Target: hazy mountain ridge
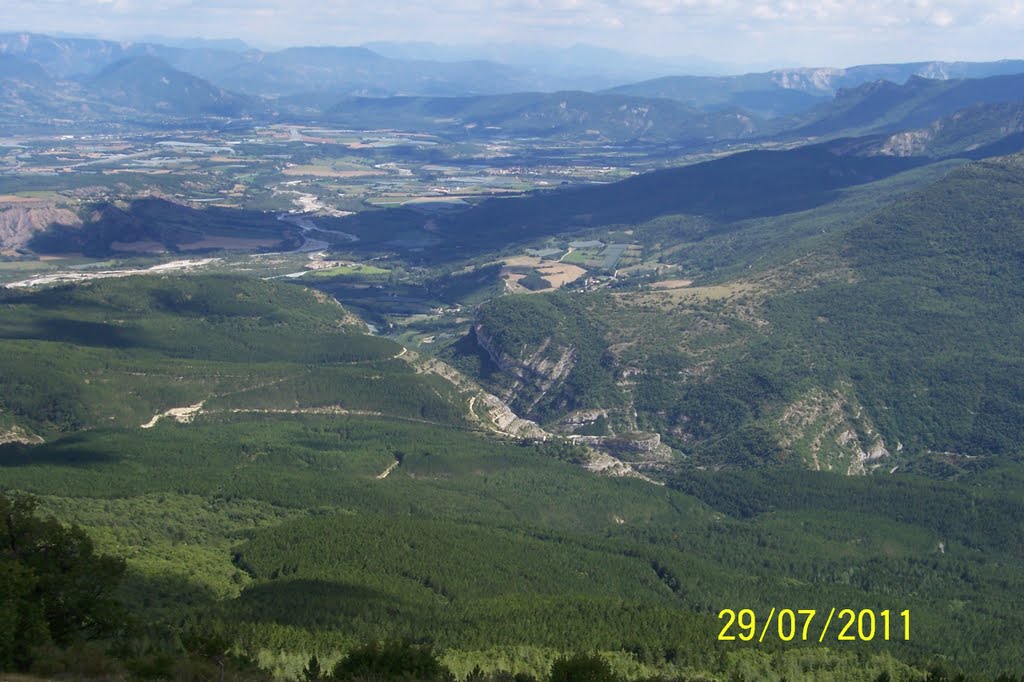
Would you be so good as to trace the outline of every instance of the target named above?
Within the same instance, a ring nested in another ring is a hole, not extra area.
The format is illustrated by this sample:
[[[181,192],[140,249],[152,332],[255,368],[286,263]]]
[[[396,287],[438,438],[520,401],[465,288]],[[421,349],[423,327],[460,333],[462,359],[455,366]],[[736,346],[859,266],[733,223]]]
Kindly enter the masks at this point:
[[[698,106],[745,105],[755,112],[759,109],[749,103],[755,97],[765,113],[773,112],[777,115],[786,115],[809,109],[842,92],[869,82],[884,81],[901,85],[916,77],[942,81],[1024,73],[1024,60],[1005,60],[995,62],[922,62],[903,64],[864,65],[846,68],[787,68],[760,73],[715,77],[687,76],[670,76],[612,88],[609,92],[641,96],[677,99]]]
[[[641,140],[707,141],[711,139],[734,139],[749,136],[758,129],[758,122],[740,111],[706,113],[675,101],[578,92],[524,93],[471,98],[360,98],[343,100],[327,111],[324,117],[335,123],[352,127],[408,128],[414,124],[427,131],[457,134],[575,136],[619,142]]]
[[[51,85],[53,80],[43,67],[35,62],[11,55],[0,54],[0,79],[39,85]]]
[[[330,91],[347,94],[376,96],[410,94],[458,96],[473,94],[489,94],[535,89],[542,80],[520,69],[484,61],[464,62],[441,62],[398,60],[384,57],[365,48],[345,47],[299,47],[268,53],[248,53],[246,62],[233,68],[208,71],[208,76],[231,87],[254,94],[277,96],[313,91]]]
[[[1024,104],[1017,103],[980,104],[960,110],[923,127],[890,134],[849,139],[835,142],[834,148],[843,152],[863,155],[924,156],[935,158],[958,156],[977,159],[1010,154],[1020,150],[1024,145]]]
[[[855,88],[838,91],[834,100],[794,119],[792,127],[782,133],[783,137],[804,137],[890,133],[922,127],[969,107],[987,104],[1024,102],[1024,73],[975,79],[935,80],[913,76],[903,85],[883,80],[866,83]]]
[[[64,112],[62,105],[65,99],[60,93],[55,80],[39,65],[33,62],[9,55],[0,55],[0,116],[11,120],[33,116],[50,116]]]
[[[153,56],[223,87],[253,95],[276,97],[323,89],[335,91],[337,95],[422,95],[445,96],[506,93],[535,90],[555,90],[594,84],[526,67],[509,65],[483,60],[440,61],[388,58],[363,47],[295,47],[269,52],[253,49],[242,50],[218,48],[215,43],[189,47],[177,47],[145,42],[118,42],[81,38],[61,38],[25,33],[0,34],[0,52],[37,62],[52,75],[61,78],[94,74],[127,57]]]
[[[992,76],[1024,73],[1024,60],[1000,60],[992,62],[950,62],[936,61],[895,64],[876,64],[862,65],[845,68],[804,68],[782,69],[771,71],[773,81],[784,88],[835,94],[842,89],[847,89],[868,82],[883,80],[903,84],[915,76],[932,80],[951,80],[984,78]]]
[[[102,122],[123,121],[154,122],[161,117],[172,119],[214,117],[268,116],[263,100],[230,92],[192,74],[174,68],[164,60],[152,55],[131,56],[115,61],[94,75],[65,79],[54,78],[37,63],[9,55],[0,55],[0,91],[4,96],[0,104],[0,111],[7,120],[30,126],[52,124],[62,120]]]
[[[442,61],[462,61],[483,60],[529,68],[539,72],[571,77],[579,82],[575,88],[602,89],[625,83],[653,78],[675,73],[684,73],[698,75],[716,75],[740,72],[738,67],[693,56],[659,57],[638,54],[587,44],[576,44],[565,47],[525,43],[496,43],[469,45],[442,45],[424,42],[397,42],[377,41],[363,45],[385,56],[403,59]]]
[[[90,96],[99,96],[105,101],[142,111],[162,113],[174,116],[209,116],[234,117],[263,112],[265,106],[257,99],[236,94],[220,88],[197,76],[176,69],[157,57],[140,56],[127,58],[114,63],[96,75],[87,79],[83,84]]]
[[[646,58],[585,46],[562,49],[540,49],[529,55],[509,54],[498,45],[479,53],[496,59],[467,59],[474,53],[383,44],[392,56],[385,56],[364,47],[299,47],[267,52],[232,43],[175,41],[177,46],[143,42],[117,42],[83,38],[62,38],[26,33],[0,34],[0,53],[36,62],[55,78],[92,75],[127,57],[151,56],[223,87],[252,95],[279,97],[326,89],[340,95],[377,96],[400,95],[445,96],[503,94],[532,91],[599,90],[606,87],[586,64],[623,65],[623,80],[631,73],[650,68],[682,69],[689,62]],[[782,116],[811,107],[814,97],[830,97],[842,89],[883,78],[900,84],[915,75],[933,79],[975,78],[1024,72],[1024,61],[1007,60],[995,62],[926,62],[854,66],[849,68],[796,68],[733,76],[669,76],[611,88],[608,92],[637,96],[676,99],[702,108],[743,107],[758,115]],[[436,59],[412,58],[420,55],[433,55]],[[440,59],[447,54],[461,59]]]
[[[66,78],[96,74],[116,62],[129,57],[145,55],[159,57],[169,62],[185,50],[147,43],[117,42],[85,38],[57,38],[45,35],[25,33],[0,33],[0,54],[12,55],[37,63],[55,78]]]

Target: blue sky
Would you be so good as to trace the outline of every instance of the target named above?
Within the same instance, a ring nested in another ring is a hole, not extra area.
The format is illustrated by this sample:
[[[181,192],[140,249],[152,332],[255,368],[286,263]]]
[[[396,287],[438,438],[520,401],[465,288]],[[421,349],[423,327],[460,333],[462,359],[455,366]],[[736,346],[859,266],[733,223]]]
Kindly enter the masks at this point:
[[[463,44],[517,41],[559,45],[582,42],[654,55],[695,55],[732,63],[820,66],[931,59],[982,60],[1024,57],[1024,0],[753,0],[441,0],[305,1],[259,0],[4,0],[0,9],[0,30],[88,33],[121,40],[151,34],[216,38],[237,37],[259,45],[352,45],[377,40],[417,40]]]

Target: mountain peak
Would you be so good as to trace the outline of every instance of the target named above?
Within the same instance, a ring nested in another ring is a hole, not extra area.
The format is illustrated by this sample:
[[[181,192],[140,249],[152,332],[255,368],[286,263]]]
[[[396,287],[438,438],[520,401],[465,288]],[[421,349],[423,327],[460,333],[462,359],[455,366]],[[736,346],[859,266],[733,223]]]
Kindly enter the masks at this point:
[[[222,89],[203,79],[175,68],[159,57],[148,55],[138,55],[119,60],[85,82],[87,86],[97,91],[113,103],[141,110],[165,114],[190,116],[205,115],[237,117],[258,107],[251,99]]]

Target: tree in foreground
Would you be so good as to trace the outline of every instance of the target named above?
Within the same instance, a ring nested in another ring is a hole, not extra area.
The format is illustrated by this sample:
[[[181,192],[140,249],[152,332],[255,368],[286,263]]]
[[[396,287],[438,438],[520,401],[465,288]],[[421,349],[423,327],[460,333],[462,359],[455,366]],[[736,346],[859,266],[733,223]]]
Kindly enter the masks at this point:
[[[452,682],[454,677],[450,670],[442,664],[429,646],[423,645],[415,645],[407,641],[389,641],[384,643],[373,642],[354,649],[334,667],[332,675],[335,680],[364,681],[368,682],[390,680],[413,680],[425,682]]]
[[[301,680],[304,682],[320,682],[326,678],[325,674],[322,670],[318,657],[314,654],[309,660],[307,664],[303,669],[301,673]]]
[[[27,669],[34,661],[37,651],[51,644],[64,649],[77,642],[106,638],[118,633],[126,621],[125,613],[113,595],[125,571],[124,560],[95,554],[93,543],[80,528],[63,526],[53,519],[41,519],[36,514],[36,501],[29,497],[0,495],[0,669]]]
[[[568,657],[561,657],[555,660],[551,667],[550,682],[619,682],[608,661],[597,654],[578,653]]]

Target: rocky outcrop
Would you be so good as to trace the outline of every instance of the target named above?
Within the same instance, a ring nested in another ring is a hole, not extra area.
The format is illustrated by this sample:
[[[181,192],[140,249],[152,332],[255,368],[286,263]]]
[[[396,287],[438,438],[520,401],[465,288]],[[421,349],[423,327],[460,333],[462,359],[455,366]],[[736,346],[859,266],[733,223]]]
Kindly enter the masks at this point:
[[[604,452],[596,451],[584,466],[586,470],[608,476],[615,477],[628,477],[640,479],[656,485],[664,485],[664,483],[653,479],[640,472],[631,464],[620,460]]]
[[[886,444],[852,394],[852,385],[843,384],[829,392],[816,387],[788,407],[778,421],[780,429],[779,444],[785,449],[790,450],[802,457],[810,468],[818,470],[841,471],[849,475],[864,475],[881,466],[882,460],[891,456]]]
[[[593,423],[602,417],[608,418],[608,411],[604,409],[586,409],[584,410],[578,410],[571,413],[559,420],[558,424],[567,427],[576,427],[588,425]]]
[[[13,256],[28,249],[29,244],[36,235],[47,230],[54,225],[60,225],[76,228],[82,227],[82,220],[73,212],[65,208],[59,208],[51,205],[24,203],[7,205],[0,204],[0,255]]]
[[[0,444],[11,443],[19,443],[29,445],[34,445],[41,444],[45,442],[43,438],[17,425],[6,427],[0,427]]]
[[[571,434],[576,433],[579,429],[592,426],[600,420],[604,420],[606,424],[609,417],[609,412],[605,409],[584,409],[571,412],[558,420],[551,428],[556,431],[563,434]],[[612,435],[607,432],[599,435]]]
[[[492,394],[481,392],[479,404],[483,405],[489,419],[499,432],[522,438],[544,440],[551,436],[534,422],[520,417],[514,413],[508,405]]]
[[[900,157],[928,155],[948,155],[954,151],[970,151],[1008,136],[1024,131],[1024,106],[1012,103],[978,105],[943,118],[924,128],[897,133],[888,137],[877,147],[876,154]]]
[[[826,68],[803,68],[779,69],[771,72],[772,81],[781,88],[795,90],[817,94],[832,94],[835,89],[835,82],[847,74],[845,69],[824,67]]]
[[[414,353],[407,353],[402,357],[413,363],[419,369],[437,374],[451,383],[461,391],[472,393],[469,399],[469,411],[472,418],[481,419],[487,427],[503,435],[538,440],[547,440],[551,435],[534,422],[520,417],[500,398],[483,390],[467,377],[451,366],[437,359],[422,360]]]
[[[569,440],[577,444],[585,445],[608,454],[623,462],[638,464],[668,463],[674,459],[674,453],[670,448],[662,443],[660,433],[634,432],[616,436],[582,436],[576,435],[568,436]]]
[[[932,128],[897,133],[891,136],[883,143],[878,152],[881,155],[901,157],[913,156],[925,153],[929,144],[934,138],[937,131]]]
[[[577,357],[575,348],[560,346],[553,346],[551,337],[545,339],[538,347],[522,357],[515,357],[497,347],[487,330],[479,322],[474,324],[473,329],[477,342],[487,353],[491,359],[511,380],[511,385],[498,395],[506,402],[522,404],[526,413],[533,408],[552,388],[566,379],[576,364]]]

